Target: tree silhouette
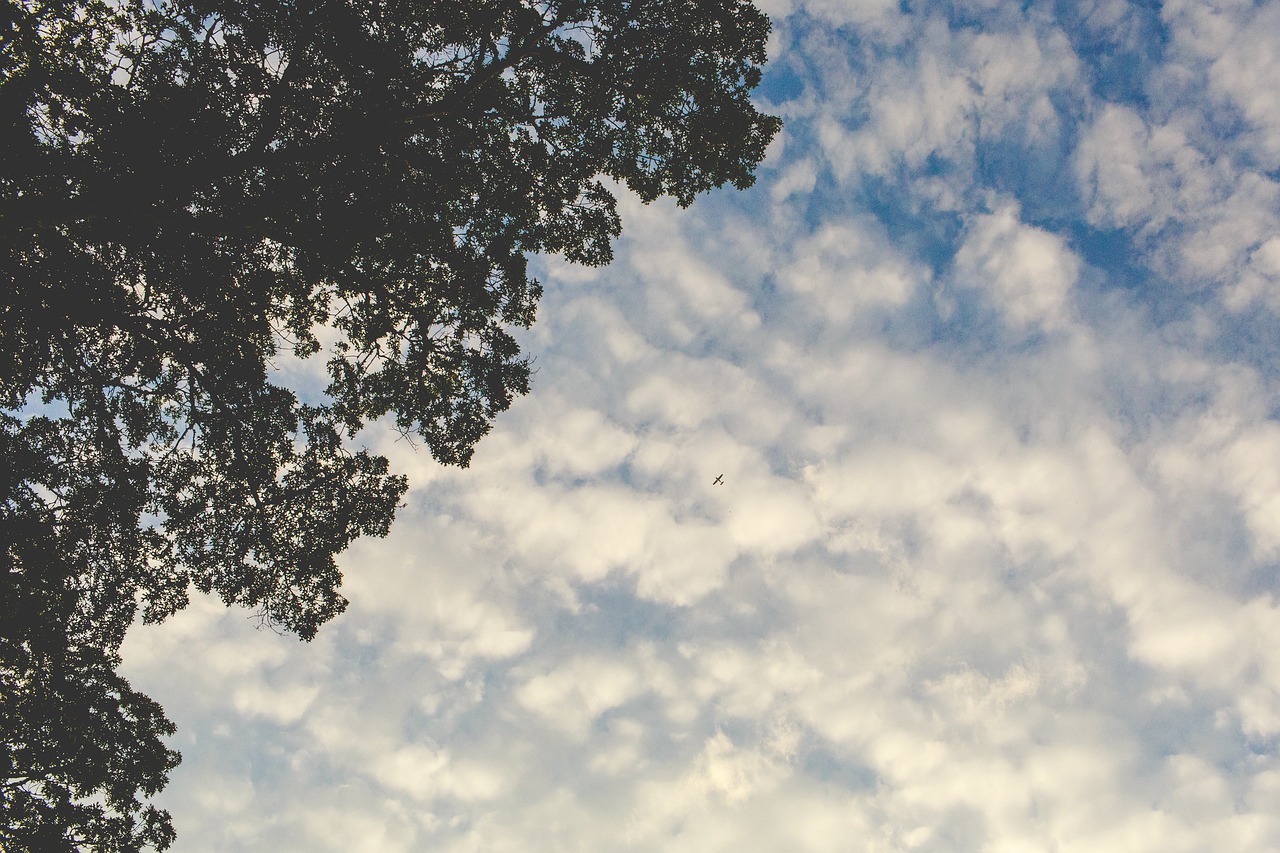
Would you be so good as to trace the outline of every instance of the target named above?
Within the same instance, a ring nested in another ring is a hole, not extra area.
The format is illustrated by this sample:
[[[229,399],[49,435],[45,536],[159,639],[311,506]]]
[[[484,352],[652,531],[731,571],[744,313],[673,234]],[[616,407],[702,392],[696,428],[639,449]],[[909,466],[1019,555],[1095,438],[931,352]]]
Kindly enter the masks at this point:
[[[0,476],[3,480],[0,669],[5,849],[163,849],[171,836],[167,815],[142,806],[178,759],[160,741],[172,729],[157,706],[114,674],[116,650],[132,620],[160,621],[185,606],[190,587],[257,610],[272,624],[306,639],[344,607],[335,557],[357,536],[386,534],[406,484],[380,457],[348,446],[362,425],[386,416],[444,463],[465,465],[493,418],[528,388],[529,367],[510,333],[532,322],[541,287],[526,273],[529,252],[553,252],[583,264],[605,264],[621,225],[608,181],[623,184],[646,201],[670,194],[682,205],[717,185],[746,187],[779,123],[752,107],[769,21],[746,0],[21,0],[0,9],[0,281]],[[274,380],[270,361],[283,351],[326,360],[328,387],[305,397]]]

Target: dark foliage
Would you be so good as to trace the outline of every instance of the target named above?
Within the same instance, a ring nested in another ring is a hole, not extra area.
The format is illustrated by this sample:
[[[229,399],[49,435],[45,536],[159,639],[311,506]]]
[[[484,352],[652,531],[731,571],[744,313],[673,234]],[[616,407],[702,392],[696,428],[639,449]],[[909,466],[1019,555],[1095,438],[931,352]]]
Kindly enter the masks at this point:
[[[184,607],[190,587],[257,610],[270,623],[306,639],[344,607],[335,557],[357,536],[386,534],[406,483],[381,458],[347,447],[362,425],[386,416],[444,463],[465,465],[493,418],[528,388],[529,369],[510,333],[532,322],[540,288],[526,273],[528,252],[559,252],[577,263],[605,264],[620,226],[609,179],[650,200],[666,193],[686,206],[696,194],[726,183],[745,188],[779,123],[751,107],[769,23],[747,0],[21,0],[0,8],[0,490],[0,691],[4,849],[119,851],[168,846],[169,817],[138,802],[161,787],[178,757],[160,742],[172,729],[159,708],[115,674],[116,650],[135,615],[156,622]],[[283,351],[326,359],[329,385],[302,400],[269,369]]]

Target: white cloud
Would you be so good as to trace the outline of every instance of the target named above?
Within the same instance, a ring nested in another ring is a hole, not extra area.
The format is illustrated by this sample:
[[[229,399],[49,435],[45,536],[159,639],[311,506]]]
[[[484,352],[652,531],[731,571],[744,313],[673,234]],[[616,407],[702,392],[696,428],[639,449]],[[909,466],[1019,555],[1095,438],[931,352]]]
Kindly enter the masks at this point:
[[[842,181],[868,174],[891,177],[901,168],[911,173],[919,201],[954,210],[963,206],[972,190],[978,144],[1008,137],[1030,147],[1045,146],[1052,150],[1064,128],[1052,98],[1078,84],[1080,65],[1066,36],[1054,26],[1014,16],[1014,26],[1003,25],[992,32],[952,31],[942,16],[923,14],[911,23],[913,39],[898,52],[867,59],[870,67],[842,75],[857,87],[815,106],[823,152]],[[940,164],[951,166],[950,172],[932,176],[930,172]]]
[[[588,725],[601,713],[616,707],[635,696],[640,690],[635,674],[628,670],[597,662],[593,664],[581,664],[550,674],[535,676],[517,694],[518,701],[527,708],[541,714],[558,726],[563,726],[568,733],[584,737]]]
[[[1038,327],[1049,331],[1066,325],[1071,319],[1071,293],[1078,274],[1079,262],[1066,247],[1062,238],[1022,223],[1016,204],[1005,204],[992,213],[979,216],[971,223],[967,237],[956,257],[957,275],[961,284],[985,290],[989,300],[1011,328]]]
[[[850,2],[846,0],[801,0],[800,4],[805,12],[828,24],[839,27],[850,26],[865,29],[892,43],[901,37],[906,26],[906,18],[901,11],[901,5],[895,0],[867,0],[863,2]],[[773,12],[767,4],[761,7]]]
[[[1273,5],[1165,3],[1161,13],[1172,35],[1171,63],[1155,72],[1149,86],[1151,105],[1100,104],[1082,136],[1075,163],[1091,225],[1135,231],[1149,267],[1171,281],[1196,289],[1215,288],[1231,311],[1243,311],[1258,303],[1280,311],[1280,295],[1267,243],[1280,227],[1280,186],[1271,174],[1280,162],[1280,110],[1265,98],[1267,77],[1280,74],[1273,33],[1280,19]]]
[[[233,704],[238,711],[252,717],[263,717],[278,725],[289,725],[301,719],[319,692],[319,687],[304,685],[268,685],[250,682],[233,691]]]
[[[1171,31],[1175,53],[1184,64],[1207,78],[1207,94],[1229,105],[1238,112],[1245,125],[1235,142],[1245,148],[1265,171],[1280,168],[1280,107],[1269,94],[1280,88],[1280,48],[1274,34],[1280,30],[1280,9],[1273,3],[1232,2],[1210,3],[1177,0],[1162,5],[1161,14]]]
[[[796,242],[789,258],[777,273],[780,283],[797,298],[797,305],[821,317],[824,322],[839,327],[847,324],[869,309],[898,307],[907,302],[928,274],[896,256],[879,229],[834,222],[823,226],[812,235]]]
[[[373,776],[384,785],[394,790],[401,791],[420,801],[430,801],[444,796],[464,801],[489,801],[501,795],[508,784],[503,768],[499,765],[470,761],[460,762],[454,761],[447,750],[439,750],[416,744],[411,744],[379,756],[371,768]]]

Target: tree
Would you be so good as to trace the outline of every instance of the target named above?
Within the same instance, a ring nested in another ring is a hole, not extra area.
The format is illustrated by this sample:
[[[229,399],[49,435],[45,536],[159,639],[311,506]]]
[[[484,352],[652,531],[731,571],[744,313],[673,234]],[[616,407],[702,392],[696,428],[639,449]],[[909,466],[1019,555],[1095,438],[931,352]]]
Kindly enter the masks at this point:
[[[496,414],[528,390],[529,368],[511,333],[532,323],[541,287],[527,275],[529,253],[561,253],[576,263],[605,264],[620,226],[610,180],[649,200],[670,194],[683,206],[717,185],[746,187],[779,123],[752,105],[769,21],[746,0],[12,0],[0,12],[0,281],[0,463],[4,484],[0,633],[0,720],[5,723],[3,816],[33,838],[55,836],[102,851],[167,845],[168,816],[143,810],[135,794],[155,792],[177,759],[159,740],[171,730],[159,709],[114,674],[115,651],[135,616],[157,622],[184,607],[190,587],[257,610],[269,622],[306,640],[345,606],[335,556],[358,536],[386,534],[406,485],[379,456],[349,447],[363,425],[386,416],[444,463],[465,465]],[[282,351],[326,359],[329,386],[310,395],[279,385],[269,367]],[[60,750],[86,759],[82,768],[47,759]],[[54,717],[75,712],[83,726],[60,729]],[[40,740],[56,729],[79,743]]]

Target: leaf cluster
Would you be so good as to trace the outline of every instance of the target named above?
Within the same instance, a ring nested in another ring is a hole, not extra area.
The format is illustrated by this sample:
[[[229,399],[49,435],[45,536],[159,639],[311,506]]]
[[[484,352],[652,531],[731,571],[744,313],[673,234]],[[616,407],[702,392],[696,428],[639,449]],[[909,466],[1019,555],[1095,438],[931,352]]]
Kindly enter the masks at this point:
[[[751,105],[770,24],[745,0],[15,0],[0,9],[0,473],[3,484],[4,713],[8,739],[4,815],[24,826],[94,824],[91,834],[163,845],[167,823],[109,785],[122,777],[149,793],[176,759],[159,746],[164,716],[113,673],[115,651],[134,617],[158,622],[184,606],[191,587],[256,610],[268,623],[307,639],[345,606],[335,557],[359,536],[386,534],[406,485],[379,456],[349,447],[365,424],[385,417],[446,464],[465,465],[495,416],[528,390],[530,368],[513,335],[533,322],[541,287],[527,272],[530,253],[555,252],[581,264],[607,264],[621,225],[610,186],[625,185],[646,201],[670,194],[682,205],[717,185],[746,187],[779,123]],[[70,713],[74,696],[100,720],[98,736],[147,771],[106,774],[81,766],[83,783],[61,782],[33,744],[90,755],[69,741],[10,735]],[[271,367],[281,358],[323,360],[323,388],[287,387]],[[71,807],[104,808],[132,828],[111,829]],[[132,849],[121,839],[99,849]]]

